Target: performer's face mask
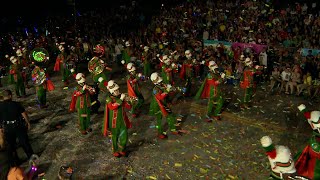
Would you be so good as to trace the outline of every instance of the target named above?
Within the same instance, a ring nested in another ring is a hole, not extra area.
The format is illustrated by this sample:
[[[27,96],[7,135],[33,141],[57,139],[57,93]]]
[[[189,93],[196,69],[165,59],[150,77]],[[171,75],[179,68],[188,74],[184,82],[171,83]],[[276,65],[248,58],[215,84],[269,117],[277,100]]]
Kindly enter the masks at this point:
[[[116,90],[111,94],[115,96],[116,96],[116,97],[120,95],[120,92],[118,88],[117,90]]]

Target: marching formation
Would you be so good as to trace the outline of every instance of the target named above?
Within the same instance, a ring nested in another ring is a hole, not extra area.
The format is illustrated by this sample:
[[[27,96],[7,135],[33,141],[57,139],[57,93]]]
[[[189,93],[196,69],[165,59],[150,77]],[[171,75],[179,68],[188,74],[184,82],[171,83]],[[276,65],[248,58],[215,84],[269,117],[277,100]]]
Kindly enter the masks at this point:
[[[158,139],[168,139],[168,131],[173,135],[181,135],[182,133],[179,121],[181,121],[171,109],[177,99],[191,97],[195,100],[208,99],[207,110],[204,115],[206,122],[221,121],[221,115],[226,96],[221,89],[221,85],[227,82],[227,75],[215,61],[206,59],[201,61],[192,55],[191,50],[185,50],[184,57],[176,57],[177,50],[156,55],[157,63],[152,61],[152,55],[148,54],[149,46],[142,46],[141,57],[142,62],[135,61],[130,58],[130,44],[127,40],[123,53],[122,68],[126,70],[126,89],[121,90],[119,84],[110,78],[112,70],[103,56],[105,52],[105,47],[99,44],[93,48],[93,56],[87,65],[94,84],[90,86],[86,80],[85,72],[78,72],[77,63],[71,56],[64,52],[64,43],[57,44],[60,52],[56,59],[54,71],[61,71],[63,89],[68,89],[73,78],[77,85],[72,95],[69,111],[72,112],[76,111],[78,115],[78,127],[81,134],[85,135],[93,131],[90,125],[90,118],[93,113],[97,113],[101,105],[98,96],[100,91],[104,94],[105,100],[104,114],[102,122],[102,136],[111,138],[113,156],[118,157],[127,156],[126,148],[128,139],[128,131],[132,126],[131,118],[141,117],[142,107],[145,103],[144,95],[141,90],[142,82],[150,81],[153,85],[148,114],[155,117]],[[266,136],[261,138],[262,147],[266,150],[271,167],[271,177],[277,179],[304,178],[316,179],[320,176],[318,168],[320,140],[318,123],[320,115],[319,111],[306,112],[304,105],[299,105],[299,110],[303,112],[314,132],[309,145],[294,158],[291,154],[290,149],[285,146],[274,146],[270,137]],[[27,67],[32,67],[30,77],[36,89],[36,101],[40,108],[48,108],[46,100],[47,92],[56,90],[46,71],[46,63],[49,59],[48,52],[42,48],[36,48],[29,54],[32,61]],[[244,93],[240,109],[250,109],[256,85],[255,76],[263,73],[264,67],[254,63],[250,58],[242,54],[239,60],[243,67],[243,74],[239,84]],[[10,57],[10,79],[15,86],[17,97],[25,96],[28,75],[21,70],[26,68],[19,50],[16,56]],[[194,94],[192,90],[196,84],[196,78],[201,81]],[[163,119],[165,119],[169,130],[165,129]],[[205,70],[202,76],[200,70]]]

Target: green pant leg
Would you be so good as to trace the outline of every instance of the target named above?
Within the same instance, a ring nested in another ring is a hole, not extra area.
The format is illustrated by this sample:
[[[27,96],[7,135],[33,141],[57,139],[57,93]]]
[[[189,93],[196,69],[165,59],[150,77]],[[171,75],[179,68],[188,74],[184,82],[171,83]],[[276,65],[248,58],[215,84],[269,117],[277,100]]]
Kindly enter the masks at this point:
[[[118,148],[119,146],[119,151],[121,152],[125,151],[125,150],[127,143],[128,139],[128,135],[127,128],[125,127],[121,128],[120,127],[119,141]]]
[[[83,122],[85,130],[88,130],[90,126],[90,120],[91,116],[90,118],[91,115],[90,108],[87,108],[87,116],[84,120],[84,124]]]
[[[24,82],[22,81],[23,82],[19,83],[20,85],[19,86],[19,90],[21,95],[24,96],[26,95],[25,86]]]
[[[162,114],[163,113],[160,112],[156,113],[157,122],[157,126],[155,127],[159,130],[158,131],[159,134],[163,134],[164,130],[163,132],[162,119]]]
[[[90,115],[86,109],[79,109],[78,112],[79,123],[79,127],[81,131],[86,131],[88,127],[89,123]],[[86,117],[82,117],[82,115],[83,115],[85,114],[88,116]]]
[[[169,113],[167,117],[166,118],[171,132],[172,131],[176,131],[176,127],[175,126],[176,120],[175,115],[171,113],[170,115]]]
[[[221,95],[217,97],[216,96],[216,101],[217,103],[215,109],[213,113],[214,116],[220,116],[221,110],[223,106],[224,100],[222,96]]]
[[[249,99],[249,95],[248,91],[249,93],[249,88],[245,88],[245,93],[243,103],[248,103]]]
[[[38,87],[37,90],[38,88],[37,93],[37,98],[40,105],[46,105],[46,90],[42,87]]]
[[[209,116],[209,118],[212,114],[213,109],[214,105],[213,101],[214,103],[213,97],[210,96],[209,101],[208,99],[207,112],[207,116]]]
[[[248,88],[248,92],[247,90],[248,96],[248,101],[246,102],[250,103],[252,100],[253,92],[253,88],[252,87]]]
[[[68,70],[69,69],[64,68],[62,72],[63,72],[63,80],[64,82],[67,81],[69,75]]]
[[[151,73],[151,68],[150,63],[146,63],[145,65],[144,63],[144,75],[147,77],[149,77]]]
[[[117,128],[111,128],[112,138],[112,149],[113,153],[118,152],[118,143],[119,133],[120,135],[119,131],[121,131]]]
[[[19,86],[17,82],[15,82],[14,87],[15,87],[15,91],[17,96],[21,96],[19,89]]]

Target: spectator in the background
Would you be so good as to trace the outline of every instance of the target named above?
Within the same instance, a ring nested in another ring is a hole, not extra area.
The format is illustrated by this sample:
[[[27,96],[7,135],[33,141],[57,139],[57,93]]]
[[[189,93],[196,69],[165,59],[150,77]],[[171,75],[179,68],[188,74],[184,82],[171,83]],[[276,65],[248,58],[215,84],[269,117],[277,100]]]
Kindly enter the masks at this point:
[[[290,67],[286,67],[281,73],[281,84],[280,91],[279,90],[280,94],[284,88],[285,88],[291,77],[291,71]]]
[[[276,66],[275,65],[274,69],[271,74],[270,79],[270,91],[273,92],[275,87],[275,86],[279,85],[280,82],[281,84],[281,80],[279,68]]]
[[[300,96],[303,91],[305,90],[309,91],[308,92],[309,97],[311,97],[312,81],[312,77],[310,72],[307,72],[304,76],[303,74],[302,84],[299,84],[297,87],[297,94],[295,95]]]
[[[297,87],[301,82],[301,76],[300,71],[298,67],[294,67],[296,68],[293,68],[289,82],[286,85],[286,94],[293,94],[294,89],[298,88]],[[289,93],[289,89],[290,87],[290,91]]]

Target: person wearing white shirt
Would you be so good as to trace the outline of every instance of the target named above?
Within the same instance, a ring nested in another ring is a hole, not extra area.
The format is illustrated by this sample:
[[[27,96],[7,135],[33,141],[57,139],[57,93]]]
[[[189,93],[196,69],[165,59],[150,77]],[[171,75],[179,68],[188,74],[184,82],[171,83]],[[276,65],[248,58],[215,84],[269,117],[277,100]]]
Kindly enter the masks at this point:
[[[282,83],[281,84],[280,92],[282,92],[282,90],[285,86],[286,88],[286,86],[289,81],[291,76],[291,72],[290,67],[288,67],[282,71],[281,76]]]

